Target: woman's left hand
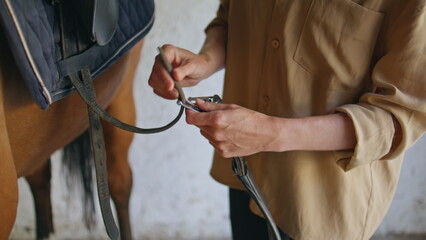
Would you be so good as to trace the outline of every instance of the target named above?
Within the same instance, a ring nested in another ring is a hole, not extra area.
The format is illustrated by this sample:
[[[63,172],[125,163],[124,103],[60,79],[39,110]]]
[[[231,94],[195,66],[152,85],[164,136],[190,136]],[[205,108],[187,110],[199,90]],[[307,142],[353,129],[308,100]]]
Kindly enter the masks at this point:
[[[194,125],[200,128],[201,133],[212,144],[219,154],[226,158],[251,155],[263,151],[271,151],[270,147],[274,144],[278,137],[276,118],[233,104],[219,104],[204,102],[197,99],[197,105],[206,112],[198,113],[187,110],[186,115],[186,120],[188,124]]]

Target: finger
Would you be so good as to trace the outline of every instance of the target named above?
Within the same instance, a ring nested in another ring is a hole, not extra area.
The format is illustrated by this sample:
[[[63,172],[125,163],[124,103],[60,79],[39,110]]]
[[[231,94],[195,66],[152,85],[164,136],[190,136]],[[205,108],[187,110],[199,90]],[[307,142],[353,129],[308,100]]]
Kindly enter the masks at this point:
[[[171,88],[172,86],[173,81],[169,74],[162,63],[160,59],[159,60],[157,56],[153,66],[152,69],[151,74],[148,81],[149,85],[153,87],[157,87],[159,86]]]
[[[148,81],[148,84],[152,87],[156,89],[160,89],[160,88],[167,91],[171,91],[174,87],[174,83],[167,72],[163,67],[156,64],[153,68],[151,75]]]
[[[231,152],[227,148],[227,144],[224,142],[220,142],[209,140],[209,142],[214,148],[216,152],[220,155],[225,158],[229,158],[235,156],[237,156]]]
[[[204,136],[215,149],[217,153],[219,153],[222,157],[227,158],[228,158],[236,156],[240,156],[238,149],[232,144],[226,141],[215,140],[206,128],[202,128],[200,131],[201,135]]]
[[[201,135],[207,139],[210,143],[214,142],[214,141],[207,132],[206,132],[202,129],[200,129],[200,131]]]
[[[226,139],[225,134],[224,136],[223,132],[222,132],[215,128],[208,126],[204,126],[200,128],[202,132],[209,136],[209,139],[214,141],[216,142],[225,141]]]
[[[155,86],[155,84],[152,84],[153,92],[158,95],[164,98],[169,99],[176,99],[178,96],[178,92],[173,87],[170,91],[170,88],[164,87],[160,86],[162,85]]]
[[[169,74],[162,64],[159,62],[157,60],[155,64],[154,64],[152,72],[150,78],[149,76],[148,84],[153,88],[155,93],[160,96],[164,97],[168,99],[176,99],[178,95],[177,91],[174,88],[174,83],[172,79],[170,78]]]
[[[208,133],[203,130],[200,130],[201,135],[207,139],[212,146],[216,149],[221,148],[224,144],[223,142],[219,141],[217,141],[211,138],[211,137]]]
[[[212,116],[211,115],[213,114],[205,112],[201,113],[200,113],[189,110],[187,110],[186,113],[186,122],[191,125],[194,125],[198,127],[206,126],[210,125],[211,120]]]
[[[153,92],[157,95],[161,97],[166,99],[171,100],[177,99],[178,95],[177,91],[173,92],[160,92],[154,89]]]
[[[176,81],[180,81],[184,80],[187,76],[189,76],[194,73],[194,72],[196,69],[196,64],[195,64],[192,62],[188,62],[174,69],[173,73],[173,77],[174,77]]]
[[[173,45],[169,44],[165,44],[161,47],[163,51],[163,53],[167,61],[168,61],[174,68],[177,61],[176,57],[177,56],[176,51],[179,49]]]
[[[227,120],[227,117],[224,111],[215,111],[211,112],[203,112],[199,113],[195,112],[188,112],[186,116],[186,122],[189,124],[194,125],[200,128],[203,127],[212,127],[218,130],[226,128],[229,124]]]

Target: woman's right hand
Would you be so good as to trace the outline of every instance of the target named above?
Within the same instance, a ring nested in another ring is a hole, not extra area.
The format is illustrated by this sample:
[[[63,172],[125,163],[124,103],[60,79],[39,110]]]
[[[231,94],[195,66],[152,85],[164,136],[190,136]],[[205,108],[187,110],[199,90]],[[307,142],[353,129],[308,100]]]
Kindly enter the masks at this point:
[[[173,67],[173,71],[172,73],[175,80],[179,82],[182,87],[187,87],[196,85],[202,80],[213,74],[216,69],[209,63],[209,56],[206,54],[197,55],[187,50],[170,45],[165,45],[162,47],[166,59],[170,62]],[[157,55],[149,80],[149,84],[153,89],[154,93],[166,99],[178,99],[178,93],[174,86],[174,82],[165,68],[160,56]]]

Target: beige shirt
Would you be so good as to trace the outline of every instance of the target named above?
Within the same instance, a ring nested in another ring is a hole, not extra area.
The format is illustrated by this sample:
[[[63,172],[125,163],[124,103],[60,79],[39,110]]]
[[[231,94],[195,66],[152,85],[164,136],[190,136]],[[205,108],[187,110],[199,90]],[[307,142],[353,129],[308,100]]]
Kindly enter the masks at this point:
[[[228,29],[224,101],[237,104],[273,116],[292,118],[328,114],[338,111],[347,113],[354,123],[358,142],[354,151],[295,151],[279,153],[263,152],[246,158],[257,182],[266,199],[274,218],[281,229],[294,239],[333,240],[369,239],[379,225],[390,205],[396,189],[404,153],[426,130],[426,3],[418,0],[222,0],[216,17],[207,28],[222,26]],[[235,188],[243,188],[231,170],[231,161],[215,155],[211,175],[220,182]],[[394,121],[402,127],[402,140],[393,143],[395,130]],[[251,206],[256,213],[260,214],[252,201]]]

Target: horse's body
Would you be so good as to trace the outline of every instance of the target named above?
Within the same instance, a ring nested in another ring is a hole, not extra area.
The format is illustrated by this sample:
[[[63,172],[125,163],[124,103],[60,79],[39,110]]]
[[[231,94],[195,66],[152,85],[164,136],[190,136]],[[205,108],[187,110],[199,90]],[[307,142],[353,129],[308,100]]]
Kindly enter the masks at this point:
[[[15,220],[18,196],[17,185],[17,178],[33,175],[39,169],[44,169],[51,154],[58,149],[62,148],[86,130],[88,126],[87,106],[76,93],[51,105],[47,111],[41,110],[33,101],[14,61],[3,34],[0,34],[0,156],[0,215],[0,239],[7,239]],[[94,81],[98,103],[110,113],[125,122],[135,124],[135,111],[132,90],[132,84],[141,49],[142,43],[140,43],[107,70]],[[108,169],[109,179],[116,179],[113,181],[109,180],[110,191],[118,212],[119,222],[126,221],[128,226],[128,215],[127,210],[131,184],[131,174],[127,159],[127,151],[133,136],[133,134],[115,128],[108,124],[103,124],[106,142],[108,158]],[[128,231],[120,226],[124,240]],[[121,214],[122,209],[125,213]]]

